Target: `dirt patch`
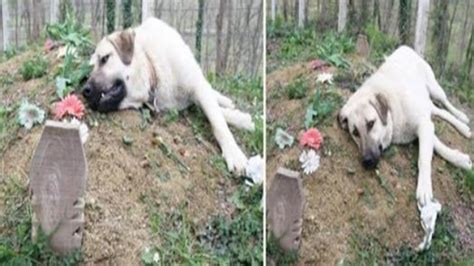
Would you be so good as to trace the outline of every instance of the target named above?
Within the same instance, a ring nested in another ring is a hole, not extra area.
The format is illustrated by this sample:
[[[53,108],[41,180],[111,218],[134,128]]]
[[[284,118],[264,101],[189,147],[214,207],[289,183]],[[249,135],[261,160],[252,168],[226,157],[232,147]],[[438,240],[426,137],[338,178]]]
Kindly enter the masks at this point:
[[[90,128],[90,135],[85,147],[88,169],[86,196],[86,220],[83,245],[85,264],[98,264],[139,265],[141,252],[152,243],[147,210],[147,204],[152,203],[158,207],[158,211],[164,213],[180,206],[185,206],[184,210],[191,214],[194,224],[204,227],[211,216],[219,214],[230,215],[233,210],[228,198],[234,192],[239,181],[229,178],[229,174],[213,164],[213,159],[220,160],[220,151],[213,139],[197,138],[189,119],[180,116],[173,122],[167,121],[161,114],[145,127],[140,112],[130,110],[105,115],[88,112],[86,118]],[[19,128],[16,138],[1,156],[1,171],[4,176],[16,177],[22,185],[27,185],[31,158],[41,135],[42,127],[36,126],[30,132]],[[11,87],[1,89],[2,104],[13,104],[26,95],[34,95],[33,100],[44,109],[51,106],[51,97],[54,93],[54,84],[47,78],[23,82],[17,74]],[[161,137],[163,142],[191,169],[186,171],[161,151],[154,140],[157,136]],[[5,73],[30,57],[30,53],[16,57],[5,64],[0,64],[0,73]],[[123,143],[124,136],[131,140],[131,144]],[[51,65],[51,72],[56,66],[54,61]],[[211,130],[208,124],[206,130]]]
[[[311,264],[332,265],[353,258],[354,252],[352,245],[354,234],[365,236],[373,236],[389,250],[395,250],[403,245],[414,247],[422,240],[423,231],[420,225],[415,199],[417,148],[416,144],[392,147],[380,162],[378,175],[373,171],[367,171],[362,168],[357,148],[347,133],[338,127],[336,110],[328,120],[330,124],[318,126],[324,137],[324,146],[321,152],[321,166],[314,174],[303,176],[306,205],[304,217],[303,234],[299,264]],[[314,81],[317,73],[311,70],[303,63],[270,73],[267,77],[267,117],[270,124],[287,124],[288,132],[297,137],[303,129],[304,116],[308,101],[315,91],[324,87],[312,83],[306,97],[300,100],[289,100],[281,84],[286,84],[302,75],[306,76],[308,80]],[[473,212],[471,200],[463,201],[458,190],[452,173],[455,169],[436,155],[433,161],[433,185],[435,197],[442,203],[444,208],[449,208],[454,219],[459,235],[465,243],[472,243],[472,235],[467,225],[472,219]],[[267,140],[267,184],[270,184],[279,166],[288,166],[299,167],[298,157],[302,149],[296,145],[281,152],[273,143],[273,136],[268,135]],[[462,150],[474,157],[474,143],[464,138],[448,124],[437,120],[437,134],[448,146]],[[345,101],[350,95],[350,90],[335,88]],[[464,252],[469,252],[469,246],[463,246]],[[472,119],[473,110],[467,110]]]

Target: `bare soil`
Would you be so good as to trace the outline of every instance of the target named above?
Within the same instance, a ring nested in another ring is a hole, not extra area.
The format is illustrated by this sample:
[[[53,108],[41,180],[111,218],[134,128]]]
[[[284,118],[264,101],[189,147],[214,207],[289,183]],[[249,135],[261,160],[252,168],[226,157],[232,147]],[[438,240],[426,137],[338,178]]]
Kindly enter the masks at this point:
[[[299,253],[299,264],[324,265],[333,265],[354,258],[354,251],[351,245],[355,233],[364,236],[374,236],[389,250],[395,250],[403,245],[413,247],[421,242],[423,235],[415,198],[416,180],[417,144],[394,147],[385,154],[379,165],[380,178],[372,171],[364,170],[360,162],[361,158],[355,144],[347,133],[337,125],[337,109],[328,120],[330,124],[317,126],[324,136],[324,143],[320,153],[321,157],[320,168],[312,175],[303,175],[304,191],[306,200],[304,216],[302,244]],[[286,130],[295,137],[299,136],[304,128],[304,117],[309,100],[316,90],[321,90],[326,88],[316,82],[317,72],[310,69],[307,63],[300,63],[268,74],[266,79],[267,101],[267,128],[281,124],[287,124]],[[469,226],[473,222],[474,212],[471,198],[462,197],[453,177],[454,168],[438,156],[434,156],[432,178],[435,197],[441,202],[444,208],[450,208],[464,252],[472,254],[474,237]],[[273,136],[267,135],[267,189],[279,166],[284,166],[299,170],[298,156],[303,149],[296,144],[281,151],[275,146]],[[474,141],[463,138],[451,125],[436,119],[436,133],[449,146],[464,151],[474,158]],[[298,100],[289,100],[284,89],[287,84],[301,75],[307,78],[310,82],[309,90],[305,98]],[[346,101],[352,93],[347,89],[339,88],[336,83],[336,90]],[[474,111],[462,106],[470,118],[474,120]],[[454,98],[454,105],[460,106]]]
[[[89,124],[90,134],[89,139],[85,145],[85,150],[88,167],[87,187],[85,195],[86,201],[86,222],[82,248],[86,264],[119,265],[139,265],[141,252],[150,245],[151,233],[148,222],[147,203],[153,203],[159,206],[159,212],[165,213],[179,206],[184,206],[187,213],[192,214],[193,223],[204,227],[211,216],[218,214],[230,215],[233,210],[227,198],[236,190],[236,179],[229,178],[229,174],[213,164],[211,158],[220,158],[220,151],[216,142],[212,139],[197,137],[192,128],[191,121],[181,115],[173,122],[167,122],[163,115],[158,115],[145,129],[139,128],[143,121],[139,111],[130,110],[102,115],[87,110],[85,120]],[[0,88],[0,104],[12,104],[29,95],[32,102],[49,111],[47,117],[51,119],[51,100],[55,95],[54,81],[51,80],[58,62],[53,55],[49,55],[51,64],[48,77],[24,82],[17,72],[21,63],[34,53],[26,52],[0,65],[0,75],[15,75],[15,82],[11,85]],[[1,156],[1,176],[17,177],[22,185],[27,186],[30,161],[41,134],[43,126],[35,126],[32,130],[18,129],[16,137]],[[155,136],[161,137],[163,142],[189,167],[190,171],[182,171],[176,162],[161,152],[154,140]],[[123,142],[124,135],[133,141],[129,146]],[[206,125],[206,130],[211,131],[210,126]],[[0,204],[0,214],[4,207]]]

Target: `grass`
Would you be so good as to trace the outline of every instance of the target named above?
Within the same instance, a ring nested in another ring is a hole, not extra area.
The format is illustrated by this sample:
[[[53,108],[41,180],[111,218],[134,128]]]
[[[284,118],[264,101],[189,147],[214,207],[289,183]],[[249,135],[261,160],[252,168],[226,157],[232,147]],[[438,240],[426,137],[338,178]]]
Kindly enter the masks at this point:
[[[0,154],[3,154],[4,150],[8,147],[8,145],[16,136],[16,130],[18,129],[18,125],[16,122],[16,112],[17,106],[0,106]]]
[[[299,252],[295,251],[286,252],[279,246],[278,241],[269,231],[267,234],[266,247],[267,255],[266,253],[267,258],[271,258],[271,259],[275,264],[276,265],[296,265],[296,264],[298,260],[298,253]],[[267,259],[267,263],[268,265],[268,261]]]
[[[25,61],[20,68],[19,71],[24,81],[26,81],[32,79],[39,78],[43,76],[47,73],[47,70],[49,62],[47,61],[45,57],[37,55],[30,59]]]
[[[291,81],[285,88],[287,95],[289,99],[301,99],[305,97],[308,89],[308,84],[307,80],[301,77],[300,77]]]
[[[161,213],[153,203],[147,202],[150,215],[149,221],[154,244],[142,253],[142,262],[150,265],[150,253],[158,253],[161,265],[185,264],[190,265],[212,264],[227,265],[258,265],[263,263],[263,213],[261,207],[261,201],[263,190],[261,186],[256,186],[249,188],[241,186],[232,197],[231,201],[236,209],[231,218],[221,215],[212,216],[204,226],[200,226],[194,223],[187,211],[187,203],[166,213]]]
[[[82,255],[80,251],[76,251],[64,256],[60,256],[54,253],[47,245],[48,240],[48,236],[40,232],[37,240],[34,243],[31,238],[31,230],[32,226],[31,222],[32,210],[26,186],[20,182],[17,178],[11,177],[4,179],[1,183],[1,194],[4,201],[4,212],[0,218],[0,264],[5,265],[36,265],[40,264],[51,265],[75,265],[82,261]]]
[[[436,231],[433,236],[431,248],[422,252],[417,252],[406,244],[402,244],[397,250],[389,250],[384,244],[383,240],[374,235],[365,235],[359,234],[356,228],[350,238],[350,243],[354,257],[343,264],[348,265],[449,265],[469,261],[470,258],[468,254],[462,254],[460,250],[461,246],[457,238],[457,234],[452,217],[448,208],[444,207],[437,220]]]
[[[354,39],[343,34],[335,34],[331,32],[317,33],[312,25],[308,25],[303,28],[299,28],[294,24],[291,23],[285,24],[282,17],[277,17],[275,22],[267,21],[267,36],[268,40],[267,51],[269,67],[267,67],[267,72],[280,67],[288,63],[298,62],[318,58],[324,60],[337,67],[347,68],[349,65],[344,55],[354,51]]]

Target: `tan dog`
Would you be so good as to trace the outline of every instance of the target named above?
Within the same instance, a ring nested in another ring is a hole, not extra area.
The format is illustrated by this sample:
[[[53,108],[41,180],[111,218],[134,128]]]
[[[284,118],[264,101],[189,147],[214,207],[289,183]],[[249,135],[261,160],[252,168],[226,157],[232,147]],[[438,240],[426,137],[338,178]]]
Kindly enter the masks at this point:
[[[341,126],[349,131],[351,136],[358,146],[362,154],[362,162],[365,168],[374,168],[380,158],[382,151],[392,143],[399,144],[408,143],[419,138],[418,179],[416,195],[422,218],[422,224],[427,234],[419,249],[429,248],[437,213],[441,207],[433,197],[431,177],[431,164],[434,150],[446,160],[463,169],[471,169],[472,165],[469,155],[448,147],[439,140],[435,134],[431,116],[436,115],[452,124],[457,130],[467,138],[471,137],[467,116],[452,105],[448,100],[445,93],[436,80],[431,68],[415,51],[403,45],[390,55],[385,62],[351,97],[340,111],[339,118]],[[433,102],[434,101],[445,107],[447,111],[436,106]]]
[[[100,41],[90,61],[93,66],[92,73],[83,90],[83,94],[92,109],[104,112],[114,111],[119,109],[138,108],[148,102],[152,103],[157,111],[164,111],[172,109],[181,110],[194,103],[201,107],[211,124],[215,136],[221,148],[229,170],[241,173],[247,162],[247,158],[237,144],[228,127],[227,123],[243,129],[254,130],[254,125],[250,115],[235,109],[232,101],[215,90],[211,86],[204,76],[191,51],[177,31],[158,19],[150,18],[138,27],[111,34]]]

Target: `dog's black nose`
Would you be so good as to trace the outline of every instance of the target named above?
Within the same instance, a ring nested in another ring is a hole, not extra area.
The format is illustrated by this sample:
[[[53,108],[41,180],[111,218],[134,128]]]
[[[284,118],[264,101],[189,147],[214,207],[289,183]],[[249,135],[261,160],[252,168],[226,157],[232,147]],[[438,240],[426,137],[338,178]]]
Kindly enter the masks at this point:
[[[365,169],[370,170],[370,169],[374,169],[377,164],[377,160],[375,158],[367,156],[368,157],[364,157],[362,163]]]
[[[85,98],[90,98],[92,94],[92,87],[89,85],[87,83],[83,89],[82,93]]]

